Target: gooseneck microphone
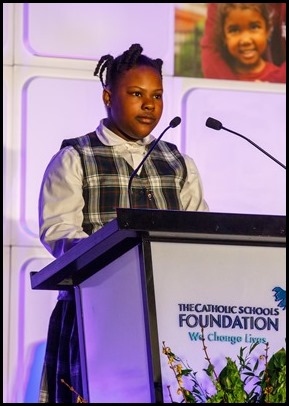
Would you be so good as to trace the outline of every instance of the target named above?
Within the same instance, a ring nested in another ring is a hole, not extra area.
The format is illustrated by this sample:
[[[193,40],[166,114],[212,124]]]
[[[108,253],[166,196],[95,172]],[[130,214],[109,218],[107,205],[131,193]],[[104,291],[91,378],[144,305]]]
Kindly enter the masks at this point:
[[[244,139],[254,146],[270,158],[286,170],[286,166],[279,161],[266,151],[251,140],[244,136],[236,132],[224,127],[221,122],[211,117],[209,117],[206,121],[206,126],[215,130],[219,130],[223,129],[236,135]]]
[[[129,207],[132,208],[131,189],[132,182],[135,176],[140,168],[144,163],[158,143],[162,137],[169,128],[174,128],[178,126],[181,122],[181,118],[177,116],[176,117],[172,119],[168,126],[160,135],[157,139],[155,139],[148,151],[140,163],[137,167],[132,173],[129,180],[128,185],[128,187]]]

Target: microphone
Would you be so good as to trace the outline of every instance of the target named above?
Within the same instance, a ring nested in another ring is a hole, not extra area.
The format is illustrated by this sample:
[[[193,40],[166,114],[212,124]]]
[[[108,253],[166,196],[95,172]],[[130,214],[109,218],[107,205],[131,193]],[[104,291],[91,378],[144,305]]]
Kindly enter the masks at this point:
[[[286,166],[279,161],[266,151],[251,140],[244,136],[236,132],[224,127],[221,122],[211,117],[209,117],[206,121],[206,126],[215,130],[219,130],[223,129],[236,135],[244,139],[254,146],[270,158],[286,170]]]
[[[152,151],[160,140],[166,131],[170,128],[174,128],[178,126],[181,122],[181,118],[177,116],[176,117],[172,119],[168,126],[160,135],[157,139],[155,139],[148,151],[140,163],[137,167],[132,173],[129,180],[128,185],[128,187],[129,207],[132,208],[131,189],[132,181],[140,168],[144,163],[147,158],[148,158]]]

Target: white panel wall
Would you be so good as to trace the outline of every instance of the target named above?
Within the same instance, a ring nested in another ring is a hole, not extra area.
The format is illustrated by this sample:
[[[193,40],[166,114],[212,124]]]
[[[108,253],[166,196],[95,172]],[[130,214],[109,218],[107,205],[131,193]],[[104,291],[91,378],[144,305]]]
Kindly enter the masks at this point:
[[[9,330],[10,310],[10,275],[9,271],[11,267],[10,264],[10,251],[9,247],[4,246],[3,251],[3,397],[4,403],[8,398],[9,386],[9,372],[10,368],[9,363]]]
[[[11,213],[12,191],[11,187],[12,179],[12,159],[13,155],[12,136],[12,127],[13,119],[12,121],[13,114],[12,106],[13,72],[11,66],[4,66],[3,69],[3,175],[3,197],[4,195],[3,204],[3,241],[4,245],[9,245],[10,241],[11,223]]]
[[[279,165],[249,142],[243,138],[224,130],[217,131],[204,126],[208,117],[212,117],[222,122],[223,126],[244,136],[259,146],[280,162],[286,164],[286,97],[283,85],[253,83],[249,86],[239,83],[229,87],[220,86],[220,82],[216,81],[214,89],[200,86],[194,88],[188,83],[188,89],[182,97],[182,110],[183,126],[182,149],[194,157],[200,171],[211,211],[217,212],[286,215],[286,171]]]
[[[13,109],[12,111],[13,75],[12,69],[13,59],[13,15],[14,5],[3,2],[3,246],[3,338],[3,401],[5,402],[9,397],[9,380],[11,368],[9,361],[10,349],[10,334],[9,329],[11,317],[10,301],[11,295],[10,296],[11,256],[11,248],[10,244],[11,238],[11,213],[12,191],[11,187],[12,179],[11,169],[12,161],[12,117]]]
[[[4,333],[3,366],[4,402],[31,403],[36,402],[49,316],[55,304],[57,292],[33,291],[30,286],[30,272],[39,270],[53,259],[39,243],[37,206],[40,184],[44,169],[64,138],[79,136],[94,129],[104,114],[101,98],[101,86],[93,71],[100,56],[109,53],[116,56],[135,42],[140,42],[149,56],[163,58],[164,64],[165,106],[164,115],[154,133],[157,137],[175,115],[183,117],[180,126],[167,132],[164,139],[177,144],[181,149],[194,157],[201,171],[207,199],[213,211],[250,212],[285,214],[285,171],[235,135],[214,132],[204,126],[207,116],[212,116],[222,121],[224,126],[243,133],[285,163],[285,86],[241,83],[173,77],[174,45],[174,3],[107,3],[3,3],[3,104],[4,234],[4,267],[3,271],[4,303]]]
[[[12,65],[13,63],[14,49],[13,50],[14,30],[13,18],[14,16],[14,3],[3,3],[3,63],[6,65]]]
[[[9,402],[22,403],[37,403],[40,378],[47,332],[48,321],[55,304],[58,292],[54,291],[31,290],[30,279],[30,273],[38,271],[51,262],[52,258],[46,251],[40,248],[13,247],[11,251],[11,272],[10,281],[11,285],[10,292],[11,297],[10,302],[10,316],[9,335],[9,369],[10,375],[9,388],[10,392],[9,397]]]
[[[15,27],[16,37],[23,40],[15,43],[15,59],[17,64],[37,65],[61,68],[75,68],[88,69],[93,74],[95,61],[103,55],[109,53],[115,56],[127,49],[132,43],[141,43],[145,51],[149,52],[149,56],[163,58],[166,66],[164,72],[166,74],[173,74],[173,49],[174,33],[172,29],[174,21],[174,9],[173,4],[165,3],[155,3],[151,4],[141,3],[132,4],[128,3],[42,3],[18,3],[15,8],[17,25]]]

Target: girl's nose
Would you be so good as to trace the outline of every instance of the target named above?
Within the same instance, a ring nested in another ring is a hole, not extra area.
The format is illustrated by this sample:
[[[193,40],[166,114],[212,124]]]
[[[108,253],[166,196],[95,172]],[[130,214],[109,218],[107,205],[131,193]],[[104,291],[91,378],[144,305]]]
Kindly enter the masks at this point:
[[[251,37],[249,33],[243,33],[240,38],[240,44],[244,44],[251,43],[252,39],[251,41]]]
[[[154,108],[154,103],[153,99],[149,99],[147,98],[143,103],[143,108],[147,110],[153,110]]]

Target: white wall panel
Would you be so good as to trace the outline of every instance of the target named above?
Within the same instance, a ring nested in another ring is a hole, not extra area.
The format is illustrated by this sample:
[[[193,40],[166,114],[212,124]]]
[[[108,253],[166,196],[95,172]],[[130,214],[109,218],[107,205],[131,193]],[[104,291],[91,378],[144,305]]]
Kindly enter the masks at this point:
[[[201,174],[205,191],[205,195],[211,210],[217,212],[286,215],[286,171],[271,159],[245,140],[224,130],[216,131],[205,126],[207,117],[212,117],[222,122],[223,126],[236,132],[250,139],[286,166],[286,97],[284,85],[279,85],[254,83],[248,84],[232,83],[226,88],[225,84],[230,82],[221,82],[215,81],[213,89],[206,87],[213,81],[199,81],[187,79],[181,79],[177,85],[185,88],[181,99],[175,98],[181,102],[183,123],[182,128],[182,149],[195,159]]]
[[[3,64],[6,65],[12,65],[13,63],[14,47],[13,49],[14,29],[13,23],[14,11],[14,3],[3,3]]]
[[[3,197],[4,195],[3,204],[3,245],[10,245],[11,229],[11,205],[13,198],[11,185],[12,181],[11,162],[12,164],[12,124],[13,112],[12,108],[13,72],[13,67],[4,66],[3,69]]]
[[[9,331],[10,309],[10,247],[4,247],[3,250],[3,400],[7,399],[8,391],[8,384],[9,368],[10,370],[9,363],[9,356],[8,358],[9,350]]]
[[[92,70],[93,61],[99,60],[101,56],[109,53],[116,56],[124,51],[133,43],[139,43],[143,46],[145,53],[152,57],[164,59],[164,74],[172,74],[173,70],[174,22],[174,3],[54,3],[17,3],[16,8],[16,37],[15,56],[17,64],[50,66]]]
[[[30,272],[38,271],[51,262],[53,258],[48,255],[45,249],[37,248],[26,248],[22,247],[18,248],[13,247],[11,253],[11,298],[9,352],[9,389],[8,402],[25,403],[36,403],[39,389],[39,385],[49,319],[52,311],[56,303],[57,291],[52,291],[32,290],[30,282]]]
[[[38,234],[38,196],[43,175],[46,167],[51,158],[59,149],[63,139],[82,135],[95,129],[101,118],[105,117],[105,111],[102,100],[102,88],[98,78],[90,77],[86,71],[79,71],[68,72],[61,70],[15,67],[15,98],[17,102],[15,118],[15,127],[13,144],[15,149],[14,153],[13,176],[15,180],[13,191],[13,217],[14,221],[12,235],[13,243],[19,245],[29,241],[29,245],[40,245]],[[167,127],[174,115],[171,109],[170,97],[172,84],[172,78],[165,78],[166,93],[164,99],[167,106],[160,122],[154,133],[157,137],[163,129]],[[177,141],[177,133],[174,129],[167,133],[172,140]]]

